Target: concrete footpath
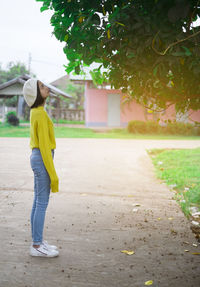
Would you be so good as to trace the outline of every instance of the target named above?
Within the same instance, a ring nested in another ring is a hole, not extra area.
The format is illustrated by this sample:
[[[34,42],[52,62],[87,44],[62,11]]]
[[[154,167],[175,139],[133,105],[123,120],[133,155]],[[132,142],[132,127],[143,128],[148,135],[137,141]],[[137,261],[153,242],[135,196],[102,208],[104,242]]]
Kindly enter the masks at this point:
[[[30,215],[33,198],[33,176],[29,161],[30,153],[28,138],[0,138],[0,240],[1,244],[0,267],[0,287],[135,287],[145,286],[145,281],[152,280],[154,287],[200,287],[200,255],[192,255],[200,251],[200,247],[190,229],[190,225],[175,200],[172,199],[174,192],[160,180],[156,179],[154,167],[145,149],[160,148],[193,148],[200,147],[200,140],[189,141],[167,140],[127,140],[105,139],[57,139],[57,148],[55,154],[55,165],[60,181],[60,193],[51,194],[45,222],[44,237],[49,243],[57,245],[61,256],[54,258],[34,258],[29,255],[29,247],[31,243],[30,222]],[[131,250],[135,253],[130,255],[120,252],[124,250]]]

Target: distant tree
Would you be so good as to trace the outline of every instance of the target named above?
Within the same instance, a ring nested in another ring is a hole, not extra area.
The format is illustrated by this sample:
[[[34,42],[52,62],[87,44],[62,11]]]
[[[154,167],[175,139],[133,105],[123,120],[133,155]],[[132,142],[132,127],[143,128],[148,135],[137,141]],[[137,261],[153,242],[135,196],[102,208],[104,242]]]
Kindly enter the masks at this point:
[[[72,83],[69,79],[66,86],[65,92],[69,94],[73,97],[75,105],[75,109],[83,109],[83,105],[84,99],[83,100],[84,92],[84,87],[85,86]]]
[[[26,68],[25,64],[24,64],[20,62],[15,63],[13,62],[9,62],[6,68],[7,69],[3,69],[1,63],[0,66],[0,84],[1,84],[8,81],[13,79],[24,74],[29,74],[29,72]]]
[[[89,65],[95,62],[101,64],[98,69],[94,70],[92,76],[100,82],[109,81],[112,86],[126,94],[128,100],[134,99],[148,108],[165,109],[167,105],[175,104],[176,109],[182,111],[186,108],[196,110],[200,108],[200,87],[199,83],[200,75],[200,27],[194,27],[193,23],[200,15],[200,0],[194,0],[89,0],[36,0],[44,3],[40,11],[50,9],[55,12],[51,18],[51,24],[54,28],[53,33],[58,40],[66,43],[64,51],[69,62],[65,70],[69,73],[74,70],[78,75],[83,69],[84,65]],[[107,72],[101,72],[101,67],[107,68]]]
[[[6,68],[7,69],[3,69],[0,63],[0,84],[2,84],[6,82],[24,74],[29,74],[28,70],[26,68],[25,64],[24,64],[20,62],[15,63],[13,62],[9,62]],[[17,104],[17,96],[15,96],[13,97],[8,99],[7,98],[5,102],[6,106],[11,106],[15,107]]]

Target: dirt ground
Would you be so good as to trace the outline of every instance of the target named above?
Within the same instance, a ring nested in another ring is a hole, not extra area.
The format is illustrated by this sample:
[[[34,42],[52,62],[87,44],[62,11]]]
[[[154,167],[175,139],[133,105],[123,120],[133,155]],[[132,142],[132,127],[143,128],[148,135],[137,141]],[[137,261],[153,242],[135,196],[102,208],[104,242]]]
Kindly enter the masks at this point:
[[[29,247],[31,243],[30,224],[30,215],[33,198],[33,176],[29,161],[30,154],[29,139],[23,138],[0,138],[0,240],[1,244],[0,267],[0,287],[99,287],[144,287],[146,281],[153,280],[153,286],[160,287],[200,287],[200,255],[191,254],[200,251],[200,247],[190,229],[189,221],[185,218],[176,201],[172,199],[174,193],[165,183],[157,179],[154,172],[154,167],[145,149],[158,148],[194,148],[200,146],[200,140],[191,141],[165,140],[127,140],[105,139],[57,139],[57,148],[55,154],[55,166],[60,179],[60,192],[51,195],[45,221],[44,238],[50,243],[59,246],[60,256],[56,258],[34,258],[29,255]],[[134,254],[130,255],[120,252],[124,250],[134,250]]]

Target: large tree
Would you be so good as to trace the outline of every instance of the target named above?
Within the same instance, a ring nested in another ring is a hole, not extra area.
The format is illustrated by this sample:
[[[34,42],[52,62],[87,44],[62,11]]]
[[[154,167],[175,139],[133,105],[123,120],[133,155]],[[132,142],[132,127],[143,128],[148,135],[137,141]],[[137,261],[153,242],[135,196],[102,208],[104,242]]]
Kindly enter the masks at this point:
[[[196,110],[200,108],[200,26],[194,27],[193,23],[200,15],[200,1],[194,0],[73,0],[36,0],[44,3],[40,11],[51,9],[54,13],[51,19],[51,24],[54,28],[53,33],[59,41],[66,43],[64,50],[69,63],[65,70],[69,73],[74,70],[78,75],[83,69],[84,65],[89,65],[94,62],[99,63],[99,68],[93,72],[93,76],[100,81],[108,81],[114,88],[122,90],[126,95],[125,100],[134,99],[138,102],[154,109],[163,109],[174,103],[177,110],[192,109]],[[101,67],[107,68],[106,72],[101,72]]]

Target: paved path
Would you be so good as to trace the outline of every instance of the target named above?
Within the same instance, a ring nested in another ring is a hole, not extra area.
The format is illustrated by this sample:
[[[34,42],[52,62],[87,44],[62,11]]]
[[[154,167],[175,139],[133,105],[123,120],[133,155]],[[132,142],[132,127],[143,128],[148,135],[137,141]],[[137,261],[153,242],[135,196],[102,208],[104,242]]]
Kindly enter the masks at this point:
[[[142,287],[147,280],[153,280],[156,287],[200,287],[200,257],[191,253],[200,251],[200,247],[191,246],[196,241],[187,221],[176,202],[172,199],[173,193],[166,185],[155,177],[153,164],[147,154],[146,149],[157,148],[191,148],[200,147],[200,141],[154,140],[76,139],[57,139],[57,148],[55,156],[55,164],[60,180],[60,192],[51,196],[47,212],[44,231],[45,239],[59,247],[60,253],[59,258],[34,258],[29,256],[30,236],[30,222],[29,218],[33,199],[33,177],[29,162],[29,139],[23,138],[0,138],[0,145],[0,240],[1,244],[0,269],[0,287],[99,287]],[[119,252],[123,250],[134,250],[135,254],[129,255]],[[137,212],[132,212],[136,203],[140,204]]]

